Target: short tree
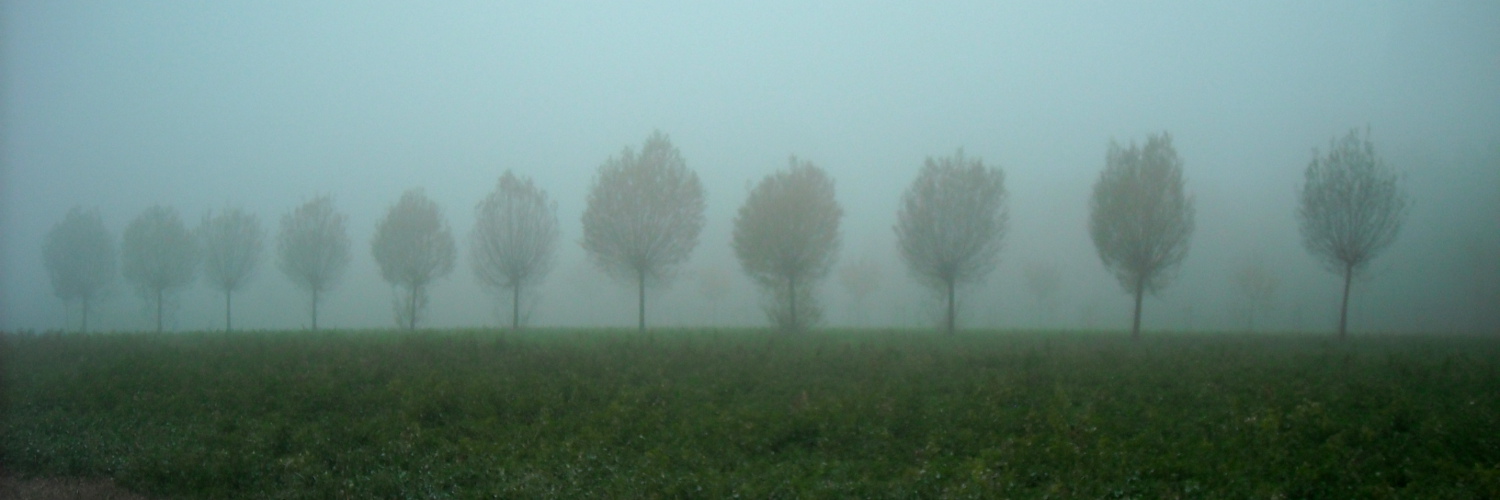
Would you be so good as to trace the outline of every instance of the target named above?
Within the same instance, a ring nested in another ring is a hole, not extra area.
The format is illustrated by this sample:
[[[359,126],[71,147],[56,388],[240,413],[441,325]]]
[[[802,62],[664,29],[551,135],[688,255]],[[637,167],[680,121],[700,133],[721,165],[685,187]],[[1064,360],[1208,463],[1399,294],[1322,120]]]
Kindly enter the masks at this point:
[[[1399,184],[1400,177],[1377,156],[1367,134],[1362,138],[1357,130],[1351,130],[1343,139],[1330,140],[1330,148],[1325,156],[1316,151],[1305,172],[1297,214],[1303,245],[1331,271],[1343,277],[1344,283],[1338,330],[1339,339],[1347,334],[1347,316],[1351,283],[1375,257],[1393,242],[1404,219],[1409,200]]]
[[[55,295],[66,303],[80,302],[82,317],[81,331],[88,332],[88,317],[91,303],[102,295],[105,289],[115,278],[117,259],[114,240],[105,227],[98,209],[85,210],[75,206],[67,214],[63,220],[56,224],[48,234],[44,244],[44,261]]]
[[[1236,269],[1233,279],[1236,295],[1236,309],[1245,321],[1248,330],[1254,331],[1256,318],[1273,310],[1276,302],[1276,293],[1280,283],[1280,279],[1267,263],[1263,256],[1256,255]]]
[[[1171,143],[1170,134],[1149,136],[1144,147],[1123,148],[1111,141],[1105,167],[1094,187],[1090,205],[1089,230],[1102,262],[1135,299],[1131,338],[1139,338],[1143,296],[1147,293],[1156,293],[1167,285],[1188,251],[1189,239],[1194,227],[1194,201],[1185,191],[1182,163]]]
[[[475,275],[480,284],[496,292],[511,294],[511,325],[514,330],[522,324],[520,306],[523,288],[538,285],[554,265],[556,245],[559,234],[555,202],[529,178],[521,178],[508,171],[500,177],[495,190],[475,207],[475,227],[471,234],[471,258]]]
[[[253,215],[236,208],[229,208],[216,215],[211,212],[204,217],[198,229],[203,251],[204,277],[210,285],[224,293],[226,332],[232,330],[232,294],[243,287],[249,280],[258,266],[262,250],[264,232],[258,219]]]
[[[745,273],[766,290],[772,298],[766,312],[780,328],[789,331],[801,330],[817,322],[822,312],[813,295],[816,286],[831,270],[840,241],[839,225],[843,212],[835,199],[834,182],[825,172],[811,163],[792,157],[788,168],[766,177],[753,189],[734,221],[732,245]]]
[[[1027,263],[1023,271],[1023,279],[1026,287],[1046,321],[1051,322],[1056,320],[1057,297],[1061,287],[1061,274],[1055,264],[1032,261]]]
[[[1007,193],[1005,189],[1003,172],[998,168],[987,168],[979,158],[967,158],[960,149],[953,156],[934,159],[929,156],[917,178],[904,193],[895,228],[899,250],[910,271],[923,283],[944,296],[946,307],[944,326],[949,335],[956,331],[956,286],[981,281],[995,268],[1008,224]]]
[[[877,290],[880,286],[882,277],[881,268],[873,259],[866,255],[858,260],[844,265],[838,272],[838,282],[851,297],[855,314],[855,323],[859,325],[867,325],[865,310],[865,304],[868,296]]]
[[[409,329],[415,329],[420,313],[428,301],[428,288],[431,283],[451,272],[457,254],[454,239],[437,205],[419,189],[408,190],[377,225],[372,242],[372,253],[380,268],[382,278],[395,287],[405,288],[405,297],[397,296],[394,306],[396,323]]]
[[[122,271],[126,280],[133,284],[154,312],[157,333],[163,331],[165,304],[168,294],[193,282],[199,261],[199,253],[195,239],[183,222],[175,209],[157,205],[147,209],[130,223],[124,231],[122,239]]]
[[[296,285],[310,292],[311,329],[318,330],[318,308],[320,294],[328,291],[338,282],[350,259],[350,241],[347,235],[347,216],[336,211],[331,198],[327,196],[321,196],[305,203],[282,217],[278,239],[278,264],[283,273]]]
[[[587,206],[582,217],[584,236],[582,245],[597,266],[618,280],[635,283],[638,294],[638,329],[645,330],[646,286],[650,283],[664,283],[670,280],[676,267],[686,260],[696,245],[704,222],[704,193],[697,174],[687,168],[684,160],[665,134],[657,131],[648,138],[638,155],[628,147],[617,157],[612,157],[601,166],[591,185]]]

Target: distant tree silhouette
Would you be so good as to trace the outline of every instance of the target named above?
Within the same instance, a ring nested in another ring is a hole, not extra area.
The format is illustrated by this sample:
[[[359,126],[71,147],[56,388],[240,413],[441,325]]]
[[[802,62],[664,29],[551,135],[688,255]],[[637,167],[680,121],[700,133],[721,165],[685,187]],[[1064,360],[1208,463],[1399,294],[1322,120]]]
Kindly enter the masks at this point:
[[[116,250],[114,240],[105,227],[98,209],[85,210],[75,205],[49,232],[44,243],[44,261],[55,295],[66,303],[77,301],[81,303],[82,322],[81,331],[88,332],[88,319],[91,303],[100,296],[116,276]]]
[[[745,273],[766,290],[771,298],[765,310],[777,326],[786,331],[802,331],[819,320],[822,313],[813,293],[816,286],[830,271],[840,243],[839,225],[843,212],[835,198],[834,182],[823,170],[810,163],[792,157],[788,168],[767,176],[753,189],[734,220],[732,245]]]
[[[1316,151],[1306,170],[1299,194],[1300,202],[1297,213],[1303,245],[1330,270],[1344,278],[1338,333],[1339,339],[1346,336],[1351,281],[1377,256],[1394,241],[1404,219],[1409,200],[1399,184],[1400,178],[1375,153],[1367,132],[1363,138],[1354,128],[1343,139],[1330,140],[1330,148],[1325,156]]]
[[[240,289],[247,283],[259,264],[264,233],[256,216],[231,207],[215,215],[211,212],[205,216],[198,229],[203,251],[204,276],[211,286],[224,293],[226,332],[232,330],[232,293]]]
[[[710,311],[710,324],[717,325],[719,320],[718,313],[719,303],[728,296],[731,289],[731,278],[728,272],[721,268],[714,266],[699,269],[696,274],[699,295],[709,303]]]
[[[987,168],[979,158],[967,158],[960,149],[952,156],[935,159],[928,157],[919,175],[904,193],[895,228],[899,250],[908,268],[920,281],[945,297],[946,309],[944,328],[950,335],[956,331],[956,286],[979,281],[994,269],[1008,225],[1007,193],[1005,189],[1003,172],[998,168]]]
[[[1236,293],[1237,309],[1244,319],[1248,330],[1254,331],[1256,318],[1273,310],[1275,306],[1276,293],[1281,280],[1266,262],[1263,256],[1256,255],[1236,269],[1233,279]]]
[[[1154,293],[1167,286],[1177,268],[1186,256],[1194,223],[1193,199],[1185,192],[1182,163],[1171,143],[1170,134],[1149,136],[1144,147],[1123,148],[1111,141],[1105,167],[1094,187],[1090,205],[1089,230],[1103,264],[1114,274],[1121,284],[1135,299],[1131,336],[1139,339],[1142,300],[1145,293]]]
[[[687,168],[684,160],[665,134],[657,131],[648,138],[639,154],[627,148],[601,165],[591,185],[587,206],[582,218],[584,234],[582,245],[596,265],[616,279],[636,284],[638,295],[638,329],[645,330],[646,288],[648,282],[663,283],[670,280],[676,267],[687,259],[696,245],[704,222],[704,193],[697,174]]]
[[[494,191],[475,207],[475,227],[471,234],[471,257],[475,276],[481,284],[492,290],[511,293],[511,327],[518,330],[521,323],[520,306],[523,288],[538,285],[553,266],[559,233],[555,202],[529,178],[521,178],[508,171],[500,178]]]
[[[130,223],[124,231],[122,245],[123,274],[127,281],[131,282],[153,310],[157,333],[163,331],[166,293],[190,285],[195,276],[200,257],[195,239],[190,231],[186,228],[176,210],[168,207],[157,205],[147,209]]]
[[[1032,261],[1027,263],[1023,271],[1023,279],[1026,287],[1047,321],[1055,321],[1058,295],[1061,285],[1061,276],[1056,264]]]
[[[456,256],[455,241],[437,205],[419,189],[408,190],[377,225],[372,242],[372,252],[384,280],[396,287],[405,289],[405,296],[398,296],[393,304],[397,324],[414,331],[421,312],[428,302],[428,289],[432,282],[451,272]]]
[[[867,255],[858,260],[844,265],[838,272],[838,279],[840,284],[850,296],[853,301],[857,325],[867,325],[865,308],[867,298],[880,287],[882,277],[880,265]]]
[[[318,330],[318,307],[320,294],[328,291],[338,282],[350,259],[350,241],[347,235],[347,216],[337,212],[330,197],[320,196],[303,204],[292,212],[282,216],[278,241],[278,264],[283,273],[296,285],[310,292],[311,329]]]

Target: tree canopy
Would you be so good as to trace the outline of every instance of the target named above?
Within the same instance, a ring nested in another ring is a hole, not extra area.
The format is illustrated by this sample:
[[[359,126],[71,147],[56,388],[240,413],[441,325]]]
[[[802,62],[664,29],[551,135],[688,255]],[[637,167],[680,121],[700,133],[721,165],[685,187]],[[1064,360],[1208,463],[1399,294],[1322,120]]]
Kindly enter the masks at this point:
[[[1372,260],[1393,243],[1400,229],[1410,202],[1400,185],[1400,177],[1375,152],[1367,132],[1362,138],[1356,128],[1342,138],[1331,140],[1327,154],[1316,153],[1304,172],[1304,181],[1299,193],[1298,222],[1304,246],[1330,270],[1344,278],[1344,289],[1338,329],[1339,338],[1346,336],[1348,300],[1353,278],[1362,272]]]
[[[772,296],[766,312],[778,326],[789,331],[801,330],[815,323],[822,315],[813,293],[815,287],[830,271],[840,243],[839,224],[844,212],[835,199],[834,182],[824,171],[811,163],[791,157],[788,168],[767,176],[753,189],[734,220],[732,246],[745,272]]]
[[[1193,199],[1186,193],[1182,163],[1172,144],[1170,134],[1150,135],[1142,148],[1133,143],[1126,149],[1111,141],[1106,160],[1106,165],[1095,184],[1090,202],[1089,230],[1100,259],[1135,300],[1131,337],[1139,337],[1142,298],[1145,294],[1157,292],[1170,283],[1176,269],[1186,257],[1194,224]]]
[[[420,314],[428,300],[428,286],[434,281],[450,273],[456,258],[456,245],[450,230],[438,206],[419,189],[412,189],[405,192],[397,203],[391,207],[384,218],[378,222],[372,242],[372,253],[380,269],[382,278],[393,285],[405,289],[405,297],[397,297],[394,306],[397,324],[415,330]]]
[[[195,276],[200,259],[199,249],[195,238],[185,225],[175,209],[158,204],[147,209],[127,226],[122,237],[122,271],[126,280],[133,284],[154,311],[154,321],[158,332],[163,331],[166,308],[167,293],[191,284]]]
[[[582,217],[584,236],[582,245],[598,267],[617,279],[636,284],[638,295],[638,329],[645,330],[646,290],[648,283],[664,283],[670,280],[677,266],[686,261],[697,244],[704,222],[705,203],[703,189],[697,174],[688,168],[679,151],[671,143],[667,135],[657,131],[648,138],[639,153],[627,148],[601,165],[591,184],[587,206]]]
[[[305,203],[282,217],[278,242],[278,264],[283,273],[296,285],[310,292],[311,329],[317,330],[319,296],[333,287],[341,276],[350,260],[350,241],[347,234],[347,216],[336,211],[330,196],[320,196]]]
[[[1003,170],[986,167],[981,159],[966,157],[961,149],[950,157],[927,158],[918,176],[903,194],[895,228],[900,253],[910,271],[924,284],[944,295],[946,300],[945,328],[951,335],[956,329],[956,286],[982,280],[995,268],[1008,226],[1009,216]]]
[[[512,301],[511,314],[511,328],[519,328],[521,321],[520,303],[523,289],[540,283],[553,266],[559,233],[557,215],[557,204],[529,178],[519,177],[507,170],[498,181],[495,189],[475,207],[475,225],[471,235],[471,258],[475,275],[480,284],[495,291],[510,292]]]
[[[115,278],[117,265],[115,242],[104,225],[98,208],[86,210],[75,206],[67,214],[63,220],[57,223],[47,235],[44,245],[44,261],[53,289],[54,295],[66,302],[81,302],[82,316],[81,330],[88,331],[88,316],[91,303],[98,298]]]
[[[212,213],[205,215],[198,229],[203,251],[204,278],[210,285],[224,293],[225,301],[225,331],[232,330],[231,296],[248,282],[259,264],[264,234],[258,219],[254,215],[232,207],[216,215]]]

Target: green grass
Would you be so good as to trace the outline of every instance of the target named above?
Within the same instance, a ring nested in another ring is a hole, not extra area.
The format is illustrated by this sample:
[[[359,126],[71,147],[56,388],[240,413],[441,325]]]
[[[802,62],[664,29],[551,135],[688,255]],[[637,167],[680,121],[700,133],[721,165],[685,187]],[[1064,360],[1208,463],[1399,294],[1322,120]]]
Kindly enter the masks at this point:
[[[820,331],[794,336],[755,331],[611,331],[545,330],[518,334],[488,331],[181,334],[3,335],[4,416],[0,445],[4,467],[24,476],[106,476],[140,492],[168,498],[487,498],[491,497],[740,498],[1026,498],[1500,498],[1500,341],[1494,338],[1393,336],[1334,341],[1325,337],[1270,335],[1152,335],[1138,343],[1114,334],[1047,332],[966,332],[952,339],[929,332]]]

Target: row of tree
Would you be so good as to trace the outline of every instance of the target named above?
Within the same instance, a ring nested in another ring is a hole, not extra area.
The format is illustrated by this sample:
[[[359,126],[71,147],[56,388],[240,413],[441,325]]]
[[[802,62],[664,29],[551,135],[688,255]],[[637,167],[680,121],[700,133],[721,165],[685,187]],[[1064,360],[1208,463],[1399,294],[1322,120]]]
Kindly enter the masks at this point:
[[[703,186],[665,134],[656,131],[638,152],[627,148],[601,165],[591,184],[583,220],[583,247],[598,267],[638,292],[638,329],[646,328],[646,288],[670,281],[695,248],[705,220]],[[1182,164],[1167,133],[1149,136],[1144,145],[1109,144],[1105,165],[1092,189],[1088,229],[1103,264],[1134,299],[1132,337],[1139,337],[1143,297],[1166,288],[1186,256],[1194,226],[1194,202],[1186,190]],[[822,313],[814,292],[831,269],[840,246],[842,209],[835,197],[834,181],[817,165],[792,157],[787,168],[766,176],[752,190],[733,220],[732,247],[745,273],[763,289],[767,318],[783,330],[802,330],[818,322]],[[901,256],[914,277],[940,295],[945,307],[943,329],[955,332],[958,288],[984,279],[996,266],[1010,219],[1003,171],[959,151],[951,156],[927,159],[917,177],[902,195],[894,228]],[[1332,142],[1326,155],[1316,152],[1306,171],[1297,214],[1305,247],[1345,280],[1338,335],[1345,336],[1349,287],[1354,276],[1395,239],[1408,203],[1395,174],[1375,154],[1370,140],[1356,131]],[[234,208],[206,215],[196,230],[189,230],[173,208],[153,206],[129,223],[122,238],[122,274],[152,306],[157,329],[161,330],[166,294],[193,282],[201,263],[204,280],[225,295],[225,329],[232,329],[232,294],[246,284],[260,261],[264,232],[255,216]],[[512,327],[520,327],[522,292],[541,283],[553,265],[559,233],[555,202],[531,180],[507,171],[477,207],[469,244],[474,275],[482,285],[510,299]],[[426,307],[429,287],[452,271],[456,258],[456,242],[437,205],[419,190],[406,191],[378,223],[370,246],[383,278],[399,291],[392,303],[396,324],[413,330]],[[346,220],[323,195],[282,216],[276,249],[277,265],[292,282],[310,293],[311,325],[316,330],[319,296],[334,287],[350,259]],[[115,248],[98,212],[75,208],[50,232],[44,249],[56,296],[82,303],[84,330],[90,303],[115,276]]]

